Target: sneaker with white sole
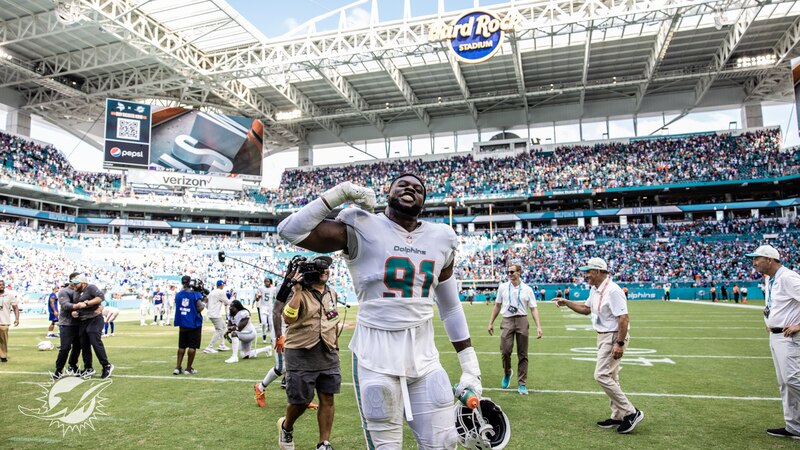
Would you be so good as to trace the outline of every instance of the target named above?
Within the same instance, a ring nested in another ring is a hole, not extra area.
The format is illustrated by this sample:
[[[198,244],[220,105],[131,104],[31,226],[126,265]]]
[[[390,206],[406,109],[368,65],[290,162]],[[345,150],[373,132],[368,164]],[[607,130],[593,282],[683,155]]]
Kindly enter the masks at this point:
[[[333,450],[333,448],[329,441],[326,440],[317,444],[316,450]]]
[[[293,442],[293,438],[292,431],[288,431],[283,428],[285,417],[280,417],[277,422],[279,442],[279,446],[280,450],[294,450],[295,446]]]
[[[501,381],[501,387],[502,389],[506,389],[510,387],[511,378],[513,374],[513,370],[507,374],[504,375]]]
[[[93,368],[89,368],[87,369],[86,369],[82,372],[80,374],[81,377],[87,379],[85,378],[90,378],[97,373],[96,372]]]
[[[114,369],[115,368],[113,364],[110,364],[104,367],[101,375],[101,379],[106,379],[110,377]]]
[[[227,351],[231,348],[224,345],[220,345],[218,348],[219,351]]]
[[[238,363],[238,358],[234,356],[233,356],[223,361],[226,363]]]
[[[622,420],[614,419],[610,418],[605,420],[597,422],[597,426],[606,429],[618,427],[622,424]]]
[[[779,428],[775,429],[768,429],[767,432],[768,435],[778,437],[784,437],[791,438],[796,440],[800,440],[800,435],[791,432],[785,428]]]
[[[175,368],[173,372],[173,375],[179,375],[183,374],[183,370],[180,368]]]
[[[187,368],[185,372],[188,375],[193,375],[198,373],[198,371],[196,369],[192,368]]]
[[[204,349],[203,352],[207,354],[211,354],[218,353],[218,350],[216,350],[210,347],[208,347]]]
[[[621,424],[616,431],[621,434],[625,434],[629,433],[634,430],[636,426],[644,417],[644,413],[637,409],[631,414],[624,417]]]

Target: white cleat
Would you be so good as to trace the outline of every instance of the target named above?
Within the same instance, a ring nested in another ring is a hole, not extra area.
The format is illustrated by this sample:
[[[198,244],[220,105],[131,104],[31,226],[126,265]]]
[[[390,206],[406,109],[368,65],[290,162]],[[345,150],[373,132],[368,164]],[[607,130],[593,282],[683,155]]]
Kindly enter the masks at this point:
[[[207,354],[211,354],[218,353],[218,351],[212,348],[208,347],[204,349],[203,352]]]
[[[232,357],[227,359],[223,362],[228,363],[238,363],[238,358],[234,357]]]

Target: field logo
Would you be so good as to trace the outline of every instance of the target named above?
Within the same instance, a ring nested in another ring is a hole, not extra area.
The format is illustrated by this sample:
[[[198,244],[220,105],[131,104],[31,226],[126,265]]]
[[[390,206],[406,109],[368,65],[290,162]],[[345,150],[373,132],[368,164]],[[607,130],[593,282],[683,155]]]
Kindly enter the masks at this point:
[[[502,18],[486,10],[473,10],[464,14],[449,25],[441,21],[435,22],[428,27],[428,38],[429,42],[449,41],[453,52],[458,60],[468,63],[478,63],[483,62],[495,55],[502,45],[505,33],[516,29],[524,18],[515,10],[510,11]]]
[[[103,410],[105,399],[101,394],[113,381],[109,379],[86,379],[75,377],[66,377],[54,382],[44,383],[39,385],[43,390],[43,395],[37,399],[43,403],[40,408],[34,409],[18,406],[19,410],[22,414],[51,422],[50,426],[60,427],[63,436],[70,431],[76,431],[80,433],[86,428],[94,429],[93,420],[102,415],[107,415]]]
[[[120,148],[118,147],[114,147],[110,149],[110,155],[113,157],[117,158],[121,156],[122,152]]]

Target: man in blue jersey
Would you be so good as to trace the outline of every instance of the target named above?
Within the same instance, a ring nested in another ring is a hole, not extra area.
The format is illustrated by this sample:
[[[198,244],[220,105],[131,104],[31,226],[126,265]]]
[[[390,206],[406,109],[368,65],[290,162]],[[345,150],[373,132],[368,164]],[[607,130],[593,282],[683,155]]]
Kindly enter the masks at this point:
[[[196,374],[197,372],[193,367],[196,350],[201,346],[202,326],[203,317],[201,313],[205,308],[206,298],[199,292],[191,290],[189,285],[191,280],[190,276],[186,275],[181,278],[182,288],[175,296],[176,308],[174,326],[179,327],[179,340],[176,366],[172,375],[189,374]],[[188,359],[185,373],[182,367],[183,357],[188,352]]]
[[[59,316],[58,301],[57,294],[59,290],[59,287],[54,287],[52,291],[48,297],[48,311],[50,323],[48,331],[47,338],[56,338],[60,336],[54,332],[55,324],[59,321],[58,314]]]

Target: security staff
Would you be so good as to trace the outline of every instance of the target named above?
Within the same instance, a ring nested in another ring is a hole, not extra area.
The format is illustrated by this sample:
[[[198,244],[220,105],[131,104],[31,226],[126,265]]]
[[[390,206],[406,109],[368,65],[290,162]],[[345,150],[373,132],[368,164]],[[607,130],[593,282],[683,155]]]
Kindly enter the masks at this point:
[[[779,252],[771,245],[763,245],[745,256],[753,258],[753,267],[765,277],[765,308],[764,312],[766,327],[770,334],[770,346],[782,400],[785,423],[784,428],[768,429],[767,434],[778,437],[787,437],[800,440],[800,350],[800,295],[800,275],[781,265]]]
[[[537,339],[542,338],[542,331],[534,290],[520,280],[521,266],[515,263],[507,268],[508,282],[499,285],[494,308],[491,314],[488,329],[489,334],[493,335],[494,328],[493,324],[498,314],[502,314],[501,335],[500,345],[504,375],[501,384],[502,389],[508,389],[513,371],[511,367],[511,356],[515,339],[517,343],[518,369],[518,392],[523,395],[528,395],[527,385],[529,323],[527,317],[529,308],[537,329]]]

